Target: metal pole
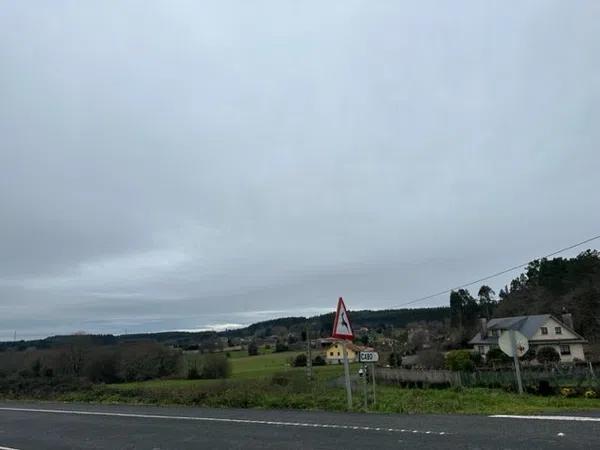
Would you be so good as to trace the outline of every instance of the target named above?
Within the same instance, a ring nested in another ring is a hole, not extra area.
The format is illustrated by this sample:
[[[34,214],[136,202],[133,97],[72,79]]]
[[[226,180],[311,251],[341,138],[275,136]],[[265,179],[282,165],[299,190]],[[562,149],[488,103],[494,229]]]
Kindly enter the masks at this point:
[[[376,389],[375,370],[375,363],[373,363],[372,366],[372,377],[373,395],[373,404],[375,407],[376,403]]]
[[[344,368],[345,376],[345,380],[347,396],[347,401],[348,409],[351,410],[352,408],[352,393],[350,381],[349,363],[346,345],[346,340],[342,341],[343,355]]]
[[[306,331],[306,335],[308,344],[308,348],[307,371],[307,376],[309,380],[312,380],[312,362],[311,345],[311,341],[309,328],[307,325]]]
[[[519,394],[523,394],[523,389],[520,370],[519,359],[518,361],[516,342],[515,331],[513,329],[509,330],[509,331],[513,356],[513,360],[515,368],[515,372],[517,380]]]
[[[368,382],[367,377],[368,379],[367,370],[367,364],[365,364],[361,367],[363,367],[363,374],[364,400],[364,407],[366,411],[368,408]]]

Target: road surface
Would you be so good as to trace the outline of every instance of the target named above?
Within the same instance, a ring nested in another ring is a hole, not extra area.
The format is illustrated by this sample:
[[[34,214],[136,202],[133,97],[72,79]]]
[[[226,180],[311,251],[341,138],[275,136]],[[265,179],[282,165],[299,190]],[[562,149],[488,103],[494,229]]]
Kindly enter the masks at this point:
[[[0,450],[15,449],[310,449],[435,448],[468,448],[472,449],[495,448],[511,449],[600,448],[600,411],[569,416],[513,417],[450,415],[396,415],[295,411],[221,409],[54,403],[0,402]]]

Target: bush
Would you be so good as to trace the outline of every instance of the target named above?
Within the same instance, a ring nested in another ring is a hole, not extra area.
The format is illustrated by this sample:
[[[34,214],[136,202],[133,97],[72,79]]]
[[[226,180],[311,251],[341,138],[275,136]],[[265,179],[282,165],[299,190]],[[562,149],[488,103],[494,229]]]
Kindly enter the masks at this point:
[[[117,357],[114,351],[105,351],[103,352],[97,352],[91,355],[89,363],[86,366],[84,370],[84,375],[91,381],[95,383],[112,383],[119,380],[118,373],[118,362]]]
[[[130,381],[141,381],[150,379],[163,377],[176,374],[179,370],[181,359],[181,354],[162,345],[154,342],[142,342],[140,343],[128,344],[121,347],[120,352],[119,379]]]
[[[473,371],[474,367],[474,363],[471,359],[471,351],[467,350],[454,350],[449,352],[446,356],[446,367],[453,371],[463,371],[468,372]]]
[[[573,397],[577,396],[577,391],[575,388],[571,387],[562,387],[560,390],[561,395],[564,397]]]
[[[200,375],[201,378],[206,379],[219,379],[228,378],[231,373],[231,366],[229,361],[223,354],[208,354],[204,356],[202,363],[202,369]]]
[[[199,379],[200,377],[200,373],[199,373],[197,368],[195,366],[193,367],[188,368],[187,375],[187,379],[193,380],[195,379]]]
[[[253,341],[249,343],[248,348],[248,355],[250,356],[254,356],[258,355],[258,348],[257,344]]]
[[[325,360],[321,355],[317,355],[313,360],[312,365],[315,366],[322,366],[326,365],[326,361]]]
[[[303,353],[296,356],[293,361],[293,366],[296,367],[305,367],[307,364],[307,358],[306,354],[303,354]]]
[[[596,392],[592,389],[587,389],[584,394],[585,398],[597,398],[598,396]]]
[[[400,353],[394,353],[394,352],[389,355],[388,364],[392,367],[401,367],[402,357]]]
[[[289,350],[288,346],[282,343],[278,342],[277,341],[275,348],[275,352],[284,352]]]
[[[439,369],[443,368],[445,363],[444,356],[441,352],[434,350],[425,350],[417,353],[417,360],[419,365],[425,368],[430,369]]]
[[[543,364],[550,363],[555,363],[560,360],[560,356],[558,352],[552,347],[541,347],[536,354],[536,358],[539,362]]]
[[[504,353],[500,348],[496,347],[489,350],[486,355],[486,362],[490,364],[507,363],[511,362],[511,358]]]
[[[471,356],[470,354],[471,360],[475,366],[480,366],[482,363],[482,356],[480,353],[472,352],[471,351]]]

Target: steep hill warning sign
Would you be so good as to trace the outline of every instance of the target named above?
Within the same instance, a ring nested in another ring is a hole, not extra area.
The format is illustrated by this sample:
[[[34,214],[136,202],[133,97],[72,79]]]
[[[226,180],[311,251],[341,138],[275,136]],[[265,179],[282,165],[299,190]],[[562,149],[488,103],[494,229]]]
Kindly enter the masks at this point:
[[[343,299],[340,297],[338,301],[337,310],[334,322],[332,337],[343,339],[347,339],[351,340],[354,337],[351,325],[345,305]]]

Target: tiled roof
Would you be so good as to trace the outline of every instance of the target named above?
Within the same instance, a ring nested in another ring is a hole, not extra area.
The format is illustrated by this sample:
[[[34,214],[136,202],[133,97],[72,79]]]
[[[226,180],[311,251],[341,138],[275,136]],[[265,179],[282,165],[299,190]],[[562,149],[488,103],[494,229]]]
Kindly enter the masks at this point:
[[[561,321],[548,314],[539,315],[519,316],[492,319],[487,322],[487,330],[502,330],[513,329],[520,332],[529,339],[533,337],[539,328],[545,324],[550,318],[552,318],[568,329]],[[469,344],[496,344],[499,338],[486,336],[482,338],[480,331],[469,341]],[[582,341],[585,340],[572,330]]]

